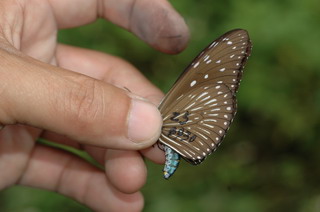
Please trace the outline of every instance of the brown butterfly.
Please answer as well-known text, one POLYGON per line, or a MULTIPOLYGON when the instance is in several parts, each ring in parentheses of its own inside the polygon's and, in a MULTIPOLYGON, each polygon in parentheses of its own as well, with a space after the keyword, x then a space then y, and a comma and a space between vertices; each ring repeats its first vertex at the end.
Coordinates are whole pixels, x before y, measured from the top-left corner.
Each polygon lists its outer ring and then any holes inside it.
POLYGON ((252 45, 248 34, 246 30, 236 29, 226 33, 214 41, 199 54, 181 75, 161 102, 159 109, 163 117, 163 124, 162 131, 159 141, 164 147, 166 158, 166 162, 164 170, 164 176, 167 180, 174 173, 179 163, 180 156, 187 161, 195 165, 199 164, 218 147, 227 132, 236 112, 236 100, 235 93, 237 92, 242 75, 242 71, 251 51, 252 45))

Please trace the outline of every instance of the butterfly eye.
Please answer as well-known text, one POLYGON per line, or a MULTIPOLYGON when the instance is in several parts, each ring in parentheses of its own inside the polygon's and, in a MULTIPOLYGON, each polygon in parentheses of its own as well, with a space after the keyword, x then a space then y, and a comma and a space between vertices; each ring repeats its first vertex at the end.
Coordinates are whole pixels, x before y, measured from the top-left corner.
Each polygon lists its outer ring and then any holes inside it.
POLYGON ((251 51, 251 43, 248 34, 245 30, 237 29, 226 33, 214 41, 197 56, 182 74, 168 93, 164 98, 159 107, 163 117, 163 123, 162 132, 158 142, 165 146, 166 162, 164 170, 165 178, 169 178, 173 174, 177 167, 180 156, 187 161, 195 165, 199 164, 219 146, 227 131, 231 123, 236 112, 236 101, 235 94, 238 89, 244 66, 251 51), (173 157, 175 162, 171 161, 173 157))

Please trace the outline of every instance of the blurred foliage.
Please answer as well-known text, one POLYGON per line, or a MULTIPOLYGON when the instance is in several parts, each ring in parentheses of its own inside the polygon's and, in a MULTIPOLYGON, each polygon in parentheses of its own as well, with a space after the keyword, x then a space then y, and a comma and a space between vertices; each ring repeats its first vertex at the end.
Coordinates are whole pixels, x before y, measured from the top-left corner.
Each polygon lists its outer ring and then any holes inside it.
MULTIPOLYGON (((238 95, 238 112, 234 122, 221 147, 200 166, 192 166, 183 162, 174 177, 168 181, 162 178, 162 166, 147 162, 149 170, 148 182, 143 190, 146 204, 144 211, 205 211, 245 212, 268 211, 320 211, 320 169, 318 163, 320 159, 319 149, 320 133, 320 53, 320 3, 316 0, 255 1, 251 0, 203 1, 181 0, 171 2, 174 6, 185 18, 191 30, 190 46, 182 53, 175 56, 162 54, 154 50, 127 32, 102 20, 80 28, 62 30, 59 35, 59 40, 64 43, 94 49, 122 57, 134 64, 153 82, 165 92, 197 53, 216 37, 233 28, 243 28, 249 31, 253 44, 253 51, 245 71, 238 95)), ((0 192, 0 211, 91 211, 69 199, 56 194, 26 188, 16 187, 0 192)))

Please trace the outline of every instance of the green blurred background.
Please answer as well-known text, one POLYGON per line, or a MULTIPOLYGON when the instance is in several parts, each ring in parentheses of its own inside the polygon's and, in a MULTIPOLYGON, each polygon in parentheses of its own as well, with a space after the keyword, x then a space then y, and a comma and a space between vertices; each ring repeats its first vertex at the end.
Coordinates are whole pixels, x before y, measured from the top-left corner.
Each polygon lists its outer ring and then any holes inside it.
MULTIPOLYGON (((200 166, 192 166, 183 162, 174 177, 167 181, 162 178, 162 167, 148 162, 148 181, 143 189, 146 212, 179 211, 243 211, 247 212, 266 211, 320 211, 320 145, 320 49, 320 2, 316 0, 272 0, 268 1, 240 0, 215 1, 209 0, 196 1, 188 0, 176 0, 171 3, 184 17, 191 30, 191 39, 188 47, 183 53, 173 56, 160 53, 152 49, 129 33, 103 20, 80 28, 60 31, 59 38, 61 42, 97 50, 119 56, 129 61, 137 67, 153 82, 165 92, 189 63, 208 43, 228 30, 235 28, 243 28, 249 31, 253 44, 253 51, 246 67, 242 83, 238 95, 238 113, 232 126, 221 147, 200 166)), ((41 211, 91 211, 66 197, 49 192, 20 187, 15 187, 0 192, 0 211, 36 212, 41 211)))

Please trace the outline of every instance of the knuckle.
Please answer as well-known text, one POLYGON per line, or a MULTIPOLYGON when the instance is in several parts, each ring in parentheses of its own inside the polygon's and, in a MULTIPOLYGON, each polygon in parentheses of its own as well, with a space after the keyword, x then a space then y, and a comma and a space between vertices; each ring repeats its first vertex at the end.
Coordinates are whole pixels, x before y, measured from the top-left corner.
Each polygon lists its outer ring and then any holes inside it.
POLYGON ((66 100, 64 105, 66 115, 70 118, 72 122, 74 122, 79 125, 82 125, 86 127, 102 118, 104 109, 103 98, 103 89, 101 84, 99 81, 84 76, 80 76, 76 83, 71 86, 71 87, 65 96, 66 100))

